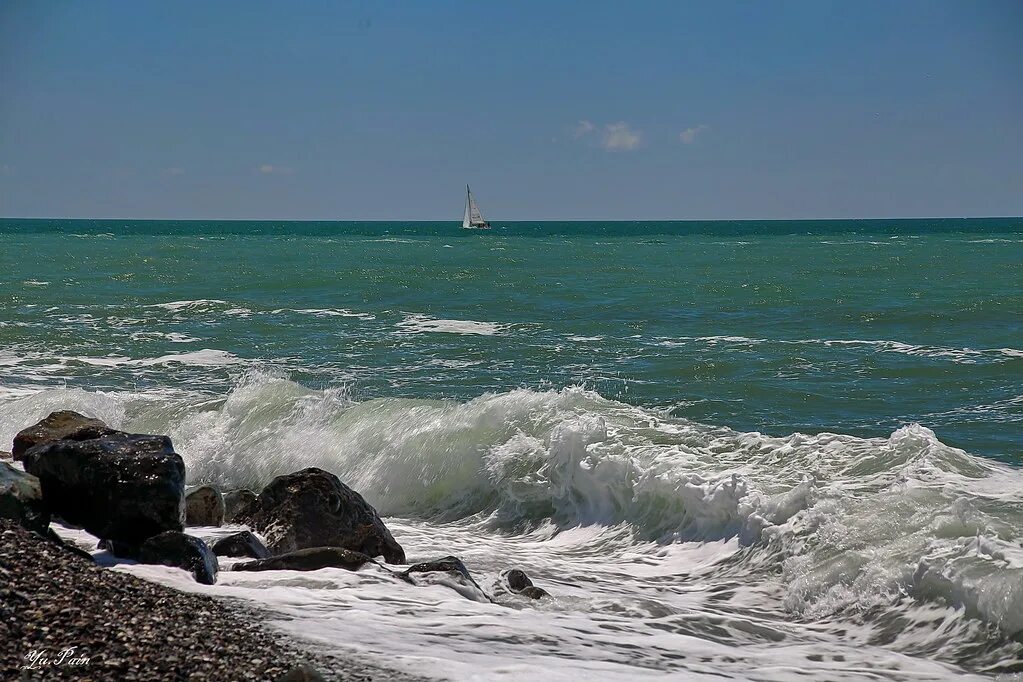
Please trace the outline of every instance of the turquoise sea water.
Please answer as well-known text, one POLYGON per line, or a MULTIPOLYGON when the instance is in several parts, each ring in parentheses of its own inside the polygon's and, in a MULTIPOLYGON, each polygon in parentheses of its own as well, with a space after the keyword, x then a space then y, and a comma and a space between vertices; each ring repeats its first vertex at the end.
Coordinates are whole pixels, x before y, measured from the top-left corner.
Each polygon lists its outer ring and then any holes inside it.
POLYGON ((0 385, 8 389, 60 385, 93 389, 187 386, 226 391, 254 363, 287 372, 294 381, 313 388, 344 386, 357 399, 390 396, 465 400, 487 392, 584 386, 607 398, 706 423, 771 434, 831 432, 880 437, 911 421, 930 427, 946 443, 1005 461, 1023 461, 1023 219, 978 219, 761 222, 511 223, 487 232, 466 232, 452 223, 322 223, 0 220, 0 385))
MULTIPOLYGON (((0 220, 0 450, 22 429, 57 409, 74 409, 129 431, 168 434, 185 462, 189 482, 259 489, 275 476, 313 465, 336 473, 378 509, 412 561, 457 554, 487 593, 445 581, 411 586, 384 569, 221 573, 211 593, 248 599, 295 636, 440 678, 563 680, 581 679, 934 680, 1020 674, 1023 666, 1023 219, 694 223, 518 223, 470 233, 451 223, 260 223, 0 220), (508 592, 501 574, 515 566, 554 596, 538 603, 508 592)), ((183 570, 150 566, 122 566, 148 578, 199 590, 183 570)))

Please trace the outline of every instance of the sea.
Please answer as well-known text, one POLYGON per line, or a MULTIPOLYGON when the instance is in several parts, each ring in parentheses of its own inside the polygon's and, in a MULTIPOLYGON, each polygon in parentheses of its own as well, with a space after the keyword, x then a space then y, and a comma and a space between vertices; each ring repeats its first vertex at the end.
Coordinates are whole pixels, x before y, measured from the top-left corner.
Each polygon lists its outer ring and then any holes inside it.
MULTIPOLYGON (((259 489, 275 476, 314 466, 333 472, 375 506, 412 561, 454 554, 463 560, 483 591, 441 579, 413 587, 376 566, 349 571, 231 573, 226 559, 216 586, 200 586, 178 569, 119 563, 114 567, 185 589, 244 599, 262 610, 267 622, 315 649, 350 653, 430 678, 467 680, 919 680, 1023 677, 1023 218, 910 220, 677 222, 497 222, 491 231, 467 231, 452 222, 353 222, 0 220, 0 449, 7 450, 16 432, 58 409, 76 410, 133 432, 168 434, 186 463, 189 483, 259 489), (552 597, 534 601, 503 588, 502 572, 519 567, 552 597)), ((209 537, 232 529, 197 529, 209 537)))

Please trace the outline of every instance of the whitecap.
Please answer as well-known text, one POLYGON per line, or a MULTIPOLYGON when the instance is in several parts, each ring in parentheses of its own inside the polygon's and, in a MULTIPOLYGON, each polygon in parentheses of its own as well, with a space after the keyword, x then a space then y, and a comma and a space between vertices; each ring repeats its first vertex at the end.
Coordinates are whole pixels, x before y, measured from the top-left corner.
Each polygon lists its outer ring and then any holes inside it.
POLYGON ((414 314, 406 316, 404 320, 396 325, 400 332, 409 334, 428 333, 448 333, 468 335, 481 335, 488 336, 501 333, 508 326, 497 323, 468 320, 442 319, 433 318, 425 315, 414 314))

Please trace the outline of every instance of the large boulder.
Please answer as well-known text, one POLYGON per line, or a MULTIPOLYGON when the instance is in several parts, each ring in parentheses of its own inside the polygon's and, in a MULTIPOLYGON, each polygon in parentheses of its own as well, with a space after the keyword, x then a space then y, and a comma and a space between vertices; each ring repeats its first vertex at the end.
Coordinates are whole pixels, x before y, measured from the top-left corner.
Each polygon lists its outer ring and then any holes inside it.
POLYGON ((141 563, 166 565, 181 568, 191 572, 197 582, 209 585, 215 584, 219 568, 218 560, 205 542, 199 538, 177 531, 166 531, 148 539, 141 545, 138 558, 141 563))
POLYGON ((299 550, 264 559, 236 564, 230 568, 235 571, 294 570, 303 571, 311 571, 330 567, 343 568, 349 570, 356 570, 365 564, 372 561, 370 557, 364 554, 337 547, 314 547, 299 550))
POLYGON ((62 440, 33 447, 24 455, 25 470, 39 478, 45 505, 51 512, 99 537, 137 546, 150 537, 168 530, 182 530, 184 515, 184 490, 185 468, 181 457, 174 451, 170 439, 164 436, 117 433, 90 440, 62 440))
POLYGON ((90 418, 73 411, 66 410, 54 412, 34 425, 22 430, 14 437, 12 452, 13 459, 22 460, 26 452, 32 447, 60 440, 84 440, 96 438, 118 432, 96 418, 90 418))
POLYGON ((242 518, 248 513, 249 507, 257 500, 257 495, 254 491, 246 489, 236 489, 224 493, 223 497, 225 505, 225 521, 229 523, 234 523, 237 518, 242 518))
POLYGON ((213 551, 217 556, 244 557, 256 559, 263 559, 271 557, 271 553, 259 539, 250 531, 240 531, 217 540, 212 546, 213 551))
POLYGON ((222 495, 214 486, 204 485, 188 491, 185 496, 186 526, 223 526, 225 515, 225 503, 222 495))
POLYGON ((317 468, 309 468, 292 474, 276 477, 261 493, 245 515, 239 519, 263 535, 270 550, 276 555, 311 547, 340 547, 373 557, 382 555, 387 562, 401 564, 405 563, 405 554, 400 545, 395 541, 375 510, 359 494, 342 483, 337 476, 317 468))
POLYGON ((5 462, 0 462, 0 518, 6 518, 15 521, 24 527, 42 533, 49 527, 50 515, 44 503, 39 479, 12 466, 5 462))

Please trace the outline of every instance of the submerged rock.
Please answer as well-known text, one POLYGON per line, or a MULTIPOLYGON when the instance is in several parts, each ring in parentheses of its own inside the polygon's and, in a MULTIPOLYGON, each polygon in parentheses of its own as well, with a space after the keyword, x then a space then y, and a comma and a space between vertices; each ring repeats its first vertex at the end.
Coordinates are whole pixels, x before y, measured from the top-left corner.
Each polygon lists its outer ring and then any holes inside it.
POLYGON ((25 469, 39 478, 44 503, 51 512, 101 538, 137 545, 152 536, 168 530, 183 530, 185 465, 166 436, 117 433, 98 438, 80 441, 62 440, 33 447, 24 456, 25 469))
POLYGON ((185 496, 186 526, 222 526, 225 518, 225 502, 220 492, 214 486, 204 485, 188 491, 185 496))
POLYGON ((405 552, 393 538, 373 507, 366 502, 360 494, 343 484, 337 476, 317 468, 309 468, 295 473, 275 478, 262 492, 250 508, 251 513, 245 515, 245 522, 264 536, 271 551, 280 554, 310 547, 339 547, 373 557, 382 555, 387 563, 405 563, 405 552))
POLYGON ((218 560, 204 541, 179 531, 166 531, 148 539, 142 544, 137 558, 141 563, 166 565, 185 569, 192 573, 197 582, 209 585, 215 584, 219 568, 218 560))
POLYGON ((509 584, 510 589, 514 591, 519 591, 527 587, 533 586, 533 583, 526 573, 518 569, 512 569, 505 574, 505 578, 509 584))
POLYGON ((541 588, 534 586, 531 580, 526 573, 519 569, 513 569, 506 572, 504 576, 508 583, 510 590, 515 593, 534 599, 538 599, 546 597, 550 597, 549 593, 541 588))
POLYGON ((452 556, 447 556, 442 558, 413 564, 399 576, 413 584, 428 583, 439 583, 453 589, 465 598, 484 603, 493 601, 491 597, 482 589, 469 572, 461 560, 452 556), (418 579, 412 574, 419 574, 418 579))
POLYGON ((49 528, 50 515, 45 505, 39 480, 36 476, 26 473, 4 462, 0 462, 0 518, 10 519, 28 529, 43 533, 49 528))
POLYGON ((331 567, 356 570, 363 565, 373 560, 364 554, 338 547, 314 547, 299 550, 264 559, 236 564, 230 569, 237 571, 290 570, 311 571, 331 567))
POLYGON ((451 556, 447 556, 442 558, 414 564, 410 566, 403 574, 407 577, 411 577, 411 573, 450 572, 457 573, 474 584, 476 584, 463 562, 458 558, 451 556))
POLYGON ((263 559, 271 557, 271 553, 257 537, 251 531, 241 531, 220 539, 212 545, 213 552, 218 556, 241 557, 249 557, 255 559, 263 559))
POLYGON ((66 410, 54 412, 36 424, 24 429, 15 436, 11 455, 16 460, 21 460, 29 449, 35 446, 65 439, 72 440, 84 440, 96 438, 118 432, 98 419, 90 418, 73 411, 66 410))
POLYGON ((225 506, 225 520, 229 523, 239 522, 249 511, 249 507, 257 500, 257 495, 254 491, 246 489, 239 489, 226 492, 223 495, 225 506))

